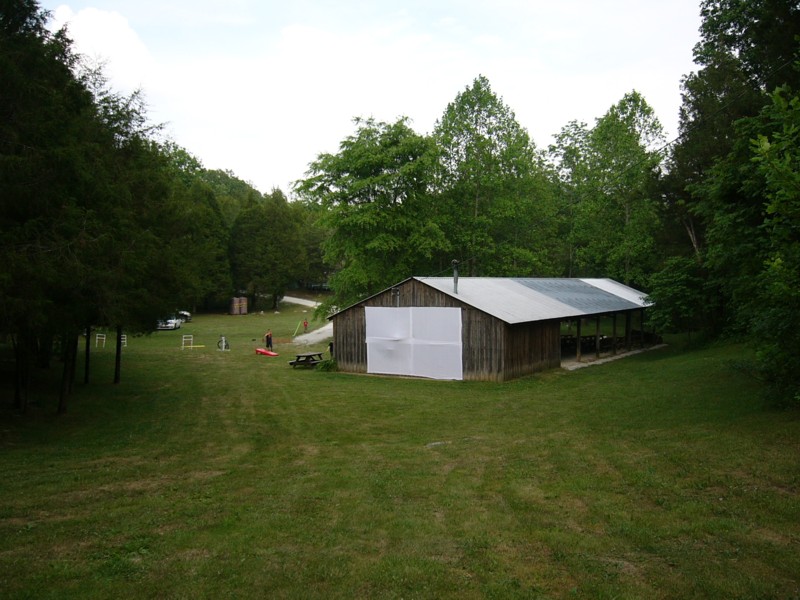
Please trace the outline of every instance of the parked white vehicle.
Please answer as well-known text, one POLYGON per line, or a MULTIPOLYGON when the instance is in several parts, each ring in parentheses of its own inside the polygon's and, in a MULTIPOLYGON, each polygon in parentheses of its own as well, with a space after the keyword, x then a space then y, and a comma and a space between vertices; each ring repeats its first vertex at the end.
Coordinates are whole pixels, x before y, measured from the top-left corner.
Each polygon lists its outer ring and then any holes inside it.
POLYGON ((157 322, 157 330, 171 330, 180 329, 182 321, 176 318, 170 318, 168 319, 162 319, 157 322))

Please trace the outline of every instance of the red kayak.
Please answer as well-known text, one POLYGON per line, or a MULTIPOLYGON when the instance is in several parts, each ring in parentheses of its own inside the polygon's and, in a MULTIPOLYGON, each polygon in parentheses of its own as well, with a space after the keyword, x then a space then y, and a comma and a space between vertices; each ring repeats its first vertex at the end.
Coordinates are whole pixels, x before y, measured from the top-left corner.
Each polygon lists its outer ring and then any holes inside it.
POLYGON ((270 356, 278 356, 278 354, 270 350, 263 348, 256 348, 255 350, 256 354, 270 356))

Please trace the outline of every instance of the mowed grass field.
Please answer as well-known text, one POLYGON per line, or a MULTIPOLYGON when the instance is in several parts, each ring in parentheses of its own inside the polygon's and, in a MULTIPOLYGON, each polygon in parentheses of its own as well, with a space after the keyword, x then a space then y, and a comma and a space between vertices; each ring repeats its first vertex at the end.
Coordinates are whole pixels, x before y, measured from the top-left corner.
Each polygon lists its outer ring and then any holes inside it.
POLYGON ((34 394, 32 411, 23 418, 4 406, 0 418, 0 598, 800 598, 800 420, 797 412, 773 410, 763 401, 758 383, 735 365, 748 354, 736 344, 684 351, 673 346, 574 372, 556 371, 504 384, 426 381, 293 369, 286 364, 300 349, 290 339, 306 308, 284 304, 279 314, 201 315, 182 329, 129 339, 123 358, 122 383, 113 386, 113 344, 92 351, 92 381, 87 387, 79 374, 68 413, 56 418, 54 391, 34 394), (271 326, 280 358, 256 356, 254 349, 271 326), (191 333, 204 348, 180 350, 180 335, 191 333), (215 349, 220 333, 230 337, 230 353, 215 349))

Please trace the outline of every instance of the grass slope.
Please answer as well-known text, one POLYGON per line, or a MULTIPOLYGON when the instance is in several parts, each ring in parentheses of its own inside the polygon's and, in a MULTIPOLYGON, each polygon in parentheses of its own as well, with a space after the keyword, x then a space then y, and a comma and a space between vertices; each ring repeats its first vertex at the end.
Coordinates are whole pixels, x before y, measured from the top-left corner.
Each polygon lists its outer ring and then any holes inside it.
POLYGON ((501 385, 360 376, 293 369, 286 365, 296 348, 289 341, 303 310, 295 306, 274 315, 200 316, 181 330, 130 339, 124 355, 122 384, 112 386, 113 349, 94 350, 92 384, 77 384, 68 415, 55 417, 51 398, 22 418, 5 409, 0 414, 0 596, 11 598, 354 598, 787 598, 800 596, 800 440, 797 414, 764 409, 757 384, 729 366, 745 352, 735 345, 681 353, 665 349, 570 373, 557 371, 501 385), (255 355, 267 326, 275 332, 278 359, 255 355), (190 333, 207 348, 181 352, 180 335, 190 333), (231 352, 216 352, 216 338, 224 332, 231 341, 231 352))

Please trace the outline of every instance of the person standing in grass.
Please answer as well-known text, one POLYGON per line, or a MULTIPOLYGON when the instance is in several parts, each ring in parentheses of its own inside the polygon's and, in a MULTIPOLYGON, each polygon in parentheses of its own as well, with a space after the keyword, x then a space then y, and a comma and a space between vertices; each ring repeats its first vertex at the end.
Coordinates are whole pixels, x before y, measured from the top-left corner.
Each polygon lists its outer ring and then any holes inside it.
POLYGON ((308 322, 307 319, 304 319, 303 323, 304 329, 304 333, 308 332, 307 331, 308 326, 308 322))
POLYGON ((265 339, 265 344, 267 349, 271 351, 272 351, 273 347, 272 335, 271 328, 270 330, 269 328, 264 337, 265 339))

